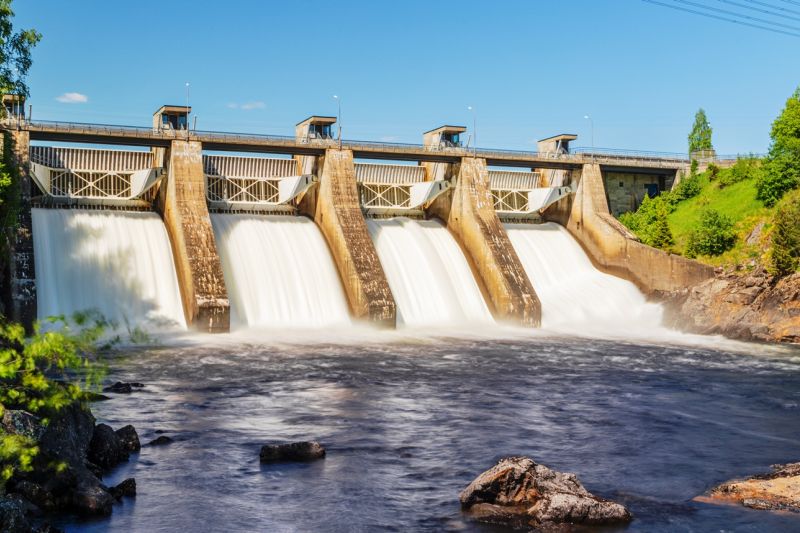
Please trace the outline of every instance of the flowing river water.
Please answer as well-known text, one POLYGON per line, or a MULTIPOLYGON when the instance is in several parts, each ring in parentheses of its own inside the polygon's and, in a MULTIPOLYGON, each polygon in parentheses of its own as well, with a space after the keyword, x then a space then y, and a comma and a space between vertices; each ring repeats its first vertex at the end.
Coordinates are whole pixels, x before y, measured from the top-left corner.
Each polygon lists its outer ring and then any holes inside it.
POLYGON ((800 351, 678 335, 655 343, 512 333, 489 336, 454 331, 452 337, 385 332, 295 343, 257 342, 256 335, 226 338, 208 346, 208 337, 166 341, 161 348, 123 350, 112 359, 110 380, 135 380, 147 385, 142 391, 94 404, 95 415, 116 428, 132 422, 145 443, 163 431, 176 440, 171 446, 147 447, 105 478, 108 484, 135 476, 139 495, 118 505, 109 519, 62 521, 67 531, 455 531, 488 532, 498 530, 463 517, 457 495, 474 477, 505 455, 527 455, 553 468, 576 473, 591 492, 626 503, 636 518, 624 531, 800 531, 800 516, 696 502, 692 499, 723 480, 767 470, 770 464, 800 460, 800 351), (262 443, 317 439, 329 448, 327 459, 309 464, 259 465, 258 452, 262 443))

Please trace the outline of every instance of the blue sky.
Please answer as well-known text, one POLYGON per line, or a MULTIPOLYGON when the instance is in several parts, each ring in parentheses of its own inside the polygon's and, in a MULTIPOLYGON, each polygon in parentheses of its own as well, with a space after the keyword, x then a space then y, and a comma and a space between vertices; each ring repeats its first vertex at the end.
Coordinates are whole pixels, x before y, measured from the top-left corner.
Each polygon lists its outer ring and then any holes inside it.
MULTIPOLYGON (((419 1, 390 2, 320 1, 264 2, 234 0, 214 3, 181 1, 16 0, 16 27, 36 27, 45 37, 35 51, 29 81, 34 119, 149 125, 153 111, 163 103, 185 103, 185 82, 191 82, 190 100, 200 129, 293 135, 294 124, 311 114, 337 114, 333 94, 341 95, 344 138, 420 143, 422 132, 445 123, 472 126, 468 104, 476 108, 478 146, 531 150, 536 139, 563 132, 578 133, 578 145, 590 146, 590 126, 584 115, 593 116, 595 146, 683 152, 696 108, 705 107, 713 127, 717 153, 766 152, 770 124, 800 81, 800 39, 701 17, 636 0, 449 2, 419 1)), ((779 7, 800 10, 800 6, 780 0, 762 0, 779 7)), ((734 9, 716 0, 693 0, 706 5, 734 9)))

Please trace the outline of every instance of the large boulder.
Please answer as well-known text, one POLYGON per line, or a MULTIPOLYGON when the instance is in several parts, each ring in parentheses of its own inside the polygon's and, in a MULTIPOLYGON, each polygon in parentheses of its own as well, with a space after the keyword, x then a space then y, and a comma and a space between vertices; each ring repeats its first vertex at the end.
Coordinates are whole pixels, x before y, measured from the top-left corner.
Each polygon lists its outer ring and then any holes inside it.
POLYGON ((56 458, 67 463, 71 466, 82 467, 85 461, 89 444, 92 439, 95 425, 95 418, 87 407, 79 403, 74 403, 63 408, 51 418, 39 441, 40 452, 44 455, 56 458))
POLYGON ((111 427, 105 424, 98 424, 94 429, 93 435, 90 443, 87 456, 89 460, 96 465, 104 469, 109 469, 124 461, 127 461, 129 457, 129 452, 127 447, 123 441, 111 427))
POLYGON ((773 465, 772 472, 753 476, 742 480, 734 480, 723 483, 710 491, 707 496, 698 498, 699 500, 711 502, 736 503, 755 509, 768 510, 787 510, 800 512, 800 463, 792 463, 783 465, 773 465))
POLYGON ((307 441, 305 442, 299 442, 283 444, 265 445, 261 448, 260 455, 260 460, 262 463, 285 462, 306 462, 324 458, 326 454, 325 448, 317 442, 313 441, 307 441))
POLYGON ((557 472, 526 457, 509 457, 501 460, 493 467, 479 475, 460 495, 461 507, 477 520, 508 525, 514 527, 547 527, 564 524, 602 525, 628 523, 632 517, 626 508, 619 504, 595 496, 586 490, 574 474, 557 472))
POLYGON ((125 450, 129 452, 136 452, 140 451, 141 447, 140 441, 137 433, 135 429, 132 425, 126 425, 115 432, 125 450))

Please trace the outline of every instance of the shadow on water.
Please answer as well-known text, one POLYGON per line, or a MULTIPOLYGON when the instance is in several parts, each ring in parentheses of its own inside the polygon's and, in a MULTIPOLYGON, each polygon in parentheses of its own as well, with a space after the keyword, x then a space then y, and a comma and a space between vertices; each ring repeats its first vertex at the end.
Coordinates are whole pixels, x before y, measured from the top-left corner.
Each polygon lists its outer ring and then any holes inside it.
POLYGON ((526 454, 556 469, 576 472, 591 491, 629 504, 637 519, 624 531, 787 531, 800 529, 800 517, 692 502, 692 498, 725 479, 766 470, 770 464, 800 460, 800 366, 787 355, 752 357, 705 348, 660 346, 594 340, 541 338, 488 341, 463 340, 352 344, 199 346, 124 353, 113 363, 114 379, 143 381, 147 386, 142 392, 95 405, 96 415, 116 427, 133 422, 145 443, 163 431, 177 440, 169 446, 147 448, 107 478, 109 484, 134 475, 138 486, 138 499, 125 501, 108 520, 64 523, 69 531, 171 531, 183 529, 242 531, 495 531, 461 517, 457 493, 502 455, 526 454), (263 443, 316 438, 329 448, 326 460, 302 465, 259 465, 257 452, 263 443))

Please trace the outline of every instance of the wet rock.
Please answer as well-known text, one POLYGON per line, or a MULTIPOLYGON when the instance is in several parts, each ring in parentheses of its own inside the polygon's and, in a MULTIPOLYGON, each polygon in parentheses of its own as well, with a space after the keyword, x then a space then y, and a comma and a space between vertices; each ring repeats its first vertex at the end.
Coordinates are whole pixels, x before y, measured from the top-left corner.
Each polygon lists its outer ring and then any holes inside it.
POLYGON ((120 440, 123 447, 125 449, 129 452, 136 452, 140 451, 141 447, 140 441, 137 433, 135 429, 132 425, 126 425, 115 432, 117 436, 120 440))
POLYGON ((62 409, 51 419, 39 441, 40 452, 45 456, 55 458, 77 468, 83 468, 87 456, 87 452, 94 432, 95 420, 88 408, 76 403, 62 409))
POLYGON ((94 429, 93 435, 90 443, 87 456, 90 461, 101 468, 108 469, 113 467, 129 458, 129 451, 126 445, 114 430, 109 426, 105 424, 98 424, 94 429))
POLYGON ((121 393, 126 394, 132 393, 136 389, 140 389, 144 387, 144 384, 136 382, 122 382, 118 381, 111 385, 103 388, 103 392, 121 393))
POLYGON ((627 523, 633 518, 624 506, 595 496, 585 489, 574 474, 556 472, 525 457, 510 457, 500 460, 495 466, 478 476, 459 496, 462 508, 479 521, 523 528, 552 528, 562 524, 602 525, 627 523))
POLYGON ((3 414, 1 424, 3 430, 10 434, 19 435, 35 440, 39 440, 44 433, 45 427, 38 416, 32 414, 26 411, 6 409, 3 414))
POLYGON ((146 445, 150 446, 154 446, 167 445, 173 443, 174 441, 170 436, 162 435, 151 441, 146 445))
POLYGON ((10 533, 31 533, 33 529, 26 516, 24 505, 18 497, 6 496, 0 497, 0 531, 10 533))
POLYGON ((106 516, 111 514, 115 499, 105 486, 100 483, 98 479, 87 471, 81 474, 74 490, 71 494, 70 502, 70 507, 79 514, 86 515, 97 515, 106 516))
POLYGON ((39 508, 48 511, 52 510, 56 507, 53 495, 48 489, 37 483, 27 480, 23 480, 13 484, 13 492, 19 495, 39 508))
POLYGON ((134 478, 128 478, 114 487, 110 488, 109 491, 115 499, 119 500, 123 497, 136 497, 136 482, 134 478))
POLYGON ((285 462, 302 462, 311 461, 324 458, 326 454, 326 450, 320 443, 313 441, 307 441, 283 444, 265 445, 261 448, 260 455, 260 460, 262 463, 285 462))
POLYGON ((736 503, 755 509, 764 510, 787 510, 800 512, 800 463, 791 463, 783 465, 773 465, 772 472, 767 474, 757 475, 741 480, 732 480, 715 487, 707 496, 698 498, 702 501, 736 503))

